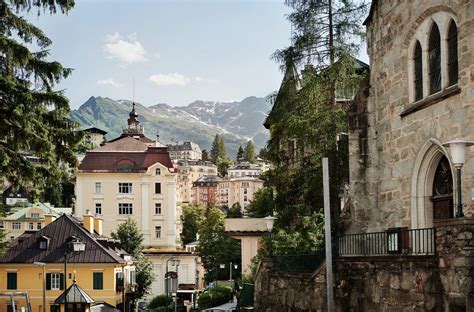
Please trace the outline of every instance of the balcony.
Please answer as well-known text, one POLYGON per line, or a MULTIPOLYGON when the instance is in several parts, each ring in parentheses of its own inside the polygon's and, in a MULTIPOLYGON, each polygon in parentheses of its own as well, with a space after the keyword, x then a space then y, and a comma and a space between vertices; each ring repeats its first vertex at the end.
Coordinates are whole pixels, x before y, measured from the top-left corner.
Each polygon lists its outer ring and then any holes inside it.
POLYGON ((415 256, 428 256, 436 254, 436 233, 434 228, 416 229, 409 230, 405 228, 395 228, 382 232, 354 234, 348 234, 337 237, 335 241, 337 255, 341 257, 370 256, 388 256, 392 255, 415 256))

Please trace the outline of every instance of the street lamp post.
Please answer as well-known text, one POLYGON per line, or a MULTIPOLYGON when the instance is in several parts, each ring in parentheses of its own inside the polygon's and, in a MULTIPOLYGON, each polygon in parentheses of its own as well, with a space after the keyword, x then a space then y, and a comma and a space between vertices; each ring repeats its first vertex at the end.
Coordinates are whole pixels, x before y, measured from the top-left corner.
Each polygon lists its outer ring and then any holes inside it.
POLYGON ((452 161, 456 169, 457 179, 457 206, 456 217, 459 218, 465 217, 464 216, 462 204, 462 194, 461 169, 465 162, 466 151, 466 147, 474 145, 474 142, 467 141, 458 139, 447 142, 442 145, 444 146, 448 146, 450 150, 452 161))
MULTIPOLYGON (((165 299, 166 311, 168 311, 168 300, 170 284, 170 278, 168 275, 168 269, 169 263, 171 260, 171 265, 176 267, 176 273, 177 275, 177 271, 180 264, 180 261, 178 257, 171 257, 173 258, 169 258, 166 262, 165 284, 166 295, 165 299)), ((175 312, 177 308, 176 303, 176 299, 175 301, 175 312)))
POLYGON ((42 266, 42 271, 43 271, 42 275, 43 281, 42 298, 43 308, 43 312, 46 312, 46 282, 45 269, 46 263, 42 262, 34 262, 33 264, 38 266, 42 266))
POLYGON ((67 312, 68 307, 67 290, 67 257, 70 252, 83 252, 85 249, 85 243, 80 241, 79 238, 78 238, 74 236, 70 236, 66 241, 64 249, 64 312, 67 312))
POLYGON ((268 216, 262 219, 265 220, 267 229, 269 233, 270 237, 269 248, 269 256, 272 257, 273 257, 272 243, 272 233, 274 222, 276 219, 276 218, 272 216, 268 216))

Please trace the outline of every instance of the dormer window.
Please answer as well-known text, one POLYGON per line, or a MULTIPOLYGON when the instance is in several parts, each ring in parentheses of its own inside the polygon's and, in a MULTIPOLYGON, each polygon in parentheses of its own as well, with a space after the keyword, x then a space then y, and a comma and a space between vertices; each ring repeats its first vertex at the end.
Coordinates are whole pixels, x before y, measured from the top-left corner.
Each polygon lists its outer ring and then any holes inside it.
POLYGON ((50 238, 46 236, 41 236, 43 237, 38 238, 38 249, 42 250, 46 250, 48 247, 50 238))
POLYGON ((127 159, 123 159, 117 163, 117 172, 132 172, 135 166, 133 161, 127 159))
POLYGON ((155 171, 155 175, 161 175, 161 169, 160 168, 156 168, 155 171))

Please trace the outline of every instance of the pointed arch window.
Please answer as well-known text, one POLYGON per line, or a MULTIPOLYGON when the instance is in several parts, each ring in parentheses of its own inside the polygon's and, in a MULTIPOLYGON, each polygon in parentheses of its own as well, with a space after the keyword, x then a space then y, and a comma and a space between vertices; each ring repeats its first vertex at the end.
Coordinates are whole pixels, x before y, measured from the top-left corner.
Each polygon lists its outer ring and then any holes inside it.
POLYGON ((448 32, 448 37, 447 41, 448 45, 448 85, 450 86, 456 84, 458 81, 458 57, 457 34, 457 28, 454 20, 451 20, 448 32))
POLYGON ((414 55, 414 83, 415 97, 415 101, 421 100, 423 97, 423 79, 422 58, 422 50, 421 45, 419 41, 417 41, 415 46, 414 55))
POLYGON ((436 93, 441 90, 441 55, 440 38, 440 34, 439 29, 436 23, 434 22, 430 33, 429 42, 429 64, 430 86, 430 94, 436 93))

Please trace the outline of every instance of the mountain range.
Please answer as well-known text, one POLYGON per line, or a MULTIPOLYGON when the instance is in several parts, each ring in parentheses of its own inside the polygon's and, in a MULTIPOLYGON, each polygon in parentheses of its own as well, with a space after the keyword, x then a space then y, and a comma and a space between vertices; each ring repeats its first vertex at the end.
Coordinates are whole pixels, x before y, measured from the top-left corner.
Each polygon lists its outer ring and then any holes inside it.
MULTIPOLYGON (((159 140, 164 143, 191 141, 196 143, 203 149, 210 150, 212 142, 216 133, 223 136, 228 155, 234 159, 239 146, 246 144, 248 140, 252 140, 258 150, 265 145, 269 137, 269 133, 262 125, 271 107, 270 103, 265 98, 250 96, 241 101, 229 102, 195 101, 185 106, 171 106, 164 103, 156 104, 148 107, 136 102, 136 110, 139 115, 139 119, 148 137, 155 139, 159 134, 159 140)), ((105 97, 96 97, 92 96, 76 110, 71 111, 70 117, 84 127, 95 126, 108 132, 107 139, 111 139, 119 136, 127 125, 127 119, 132 107, 132 101, 126 100, 115 100, 105 97)))

